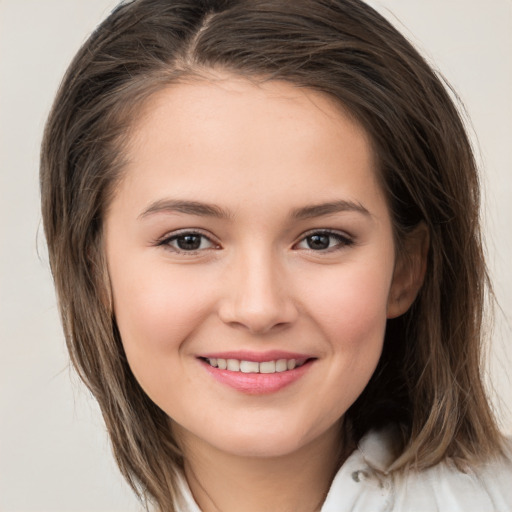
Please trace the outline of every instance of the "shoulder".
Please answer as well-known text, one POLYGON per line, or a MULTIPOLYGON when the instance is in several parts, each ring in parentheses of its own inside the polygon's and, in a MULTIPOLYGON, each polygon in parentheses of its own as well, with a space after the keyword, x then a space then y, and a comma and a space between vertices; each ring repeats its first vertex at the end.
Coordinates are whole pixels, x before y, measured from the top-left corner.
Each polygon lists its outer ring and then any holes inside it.
POLYGON ((411 506, 416 510, 434 510, 456 512, 510 512, 512 508, 512 458, 509 456, 491 461, 463 472, 449 459, 433 467, 421 472, 410 472, 395 478, 395 502, 396 510, 411 510, 411 506))
POLYGON ((512 440, 507 442, 506 453, 504 457, 486 463, 465 472, 459 470, 450 458, 424 471, 410 471, 403 473, 387 473, 386 469, 392 461, 392 451, 393 433, 391 428, 378 432, 373 432, 363 438, 357 450, 349 457, 336 476, 321 512, 339 512, 341 504, 345 506, 344 510, 359 511, 392 512, 429 512, 434 510, 440 512, 512 512, 512 440))

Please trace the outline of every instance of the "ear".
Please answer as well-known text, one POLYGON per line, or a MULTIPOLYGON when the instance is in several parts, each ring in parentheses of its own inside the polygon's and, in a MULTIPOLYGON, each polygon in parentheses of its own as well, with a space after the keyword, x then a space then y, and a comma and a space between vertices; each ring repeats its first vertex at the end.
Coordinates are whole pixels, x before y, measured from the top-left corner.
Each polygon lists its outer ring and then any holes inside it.
POLYGON ((397 256, 393 277, 388 298, 387 311, 387 318, 395 318, 405 313, 410 307, 414 301, 423 283, 426 271, 428 253, 430 238, 427 226, 422 221, 413 231, 406 236, 399 254, 397 256))

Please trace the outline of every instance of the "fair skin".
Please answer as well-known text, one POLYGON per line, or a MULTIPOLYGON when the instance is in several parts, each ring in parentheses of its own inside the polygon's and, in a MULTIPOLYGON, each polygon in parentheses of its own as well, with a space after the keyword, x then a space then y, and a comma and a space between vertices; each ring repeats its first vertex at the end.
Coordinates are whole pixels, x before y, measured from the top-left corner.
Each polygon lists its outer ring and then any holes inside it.
POLYGON ((364 130, 326 96, 282 82, 255 84, 228 74, 171 86, 152 97, 133 128, 124 175, 104 220, 106 248, 115 315, 131 369, 148 396, 169 415, 172 428, 185 454, 187 480, 202 511, 259 511, 310 512, 319 509, 339 463, 339 426, 344 414, 364 389, 380 358, 387 319, 402 314, 410 306, 421 283, 423 268, 413 248, 407 264, 395 256, 391 218, 379 183, 370 143, 364 130), (241 360, 249 373, 236 371, 241 360))

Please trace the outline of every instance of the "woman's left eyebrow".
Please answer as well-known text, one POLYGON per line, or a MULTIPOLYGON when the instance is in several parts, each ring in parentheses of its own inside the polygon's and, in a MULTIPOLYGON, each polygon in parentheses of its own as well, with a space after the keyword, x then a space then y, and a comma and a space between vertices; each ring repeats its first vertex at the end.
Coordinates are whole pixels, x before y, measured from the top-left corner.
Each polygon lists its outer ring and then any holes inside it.
POLYGON ((292 217, 298 220, 302 220, 342 212, 356 212, 371 217, 371 213, 360 203, 346 200, 339 200, 337 201, 329 202, 297 208, 292 213, 292 217))

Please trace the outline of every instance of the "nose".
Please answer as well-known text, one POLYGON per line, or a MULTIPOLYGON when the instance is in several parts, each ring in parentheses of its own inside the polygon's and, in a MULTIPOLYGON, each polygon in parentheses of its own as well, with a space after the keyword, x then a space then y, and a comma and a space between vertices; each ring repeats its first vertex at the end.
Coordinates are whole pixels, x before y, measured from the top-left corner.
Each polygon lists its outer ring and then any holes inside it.
POLYGON ((230 267, 226 273, 224 287, 224 296, 219 308, 219 317, 225 323, 236 328, 243 328, 254 334, 263 334, 293 324, 298 316, 298 312, 295 301, 293 299, 292 284, 274 258, 269 254, 258 254, 253 252, 249 255, 241 255, 230 267))

